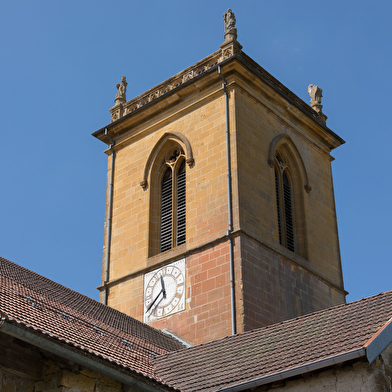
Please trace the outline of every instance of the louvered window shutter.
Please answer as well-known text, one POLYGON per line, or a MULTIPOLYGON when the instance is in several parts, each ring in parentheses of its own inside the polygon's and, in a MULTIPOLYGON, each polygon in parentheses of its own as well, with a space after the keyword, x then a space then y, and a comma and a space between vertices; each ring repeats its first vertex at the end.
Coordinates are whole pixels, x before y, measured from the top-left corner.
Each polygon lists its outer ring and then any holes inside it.
POLYGON ((284 204, 285 223, 286 229, 286 247, 290 250, 294 252, 295 251, 294 242, 294 237, 293 216, 292 209, 291 192, 291 188, 289 180, 284 170, 283 175, 283 182, 284 204))
POLYGON ((277 213, 278 226, 279 234, 279 242, 282 246, 283 243, 282 238, 282 227, 281 216, 280 195, 279 178, 278 173, 276 167, 275 169, 275 185, 276 193, 277 213))
POLYGON ((176 193, 177 197, 176 202, 176 213, 177 217, 176 228, 176 245, 180 245, 186 242, 186 182, 185 159, 181 165, 178 171, 177 176, 177 186, 176 193))
POLYGON ((171 168, 168 168, 165 173, 161 185, 161 214, 160 237, 160 251, 163 252, 172 248, 172 212, 173 208, 172 191, 172 172, 171 168))

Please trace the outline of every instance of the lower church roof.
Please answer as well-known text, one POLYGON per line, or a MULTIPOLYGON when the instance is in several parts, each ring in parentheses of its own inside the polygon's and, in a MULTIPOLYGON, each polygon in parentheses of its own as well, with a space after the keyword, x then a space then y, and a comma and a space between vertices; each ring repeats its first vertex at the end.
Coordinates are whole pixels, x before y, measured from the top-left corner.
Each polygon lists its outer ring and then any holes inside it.
POLYGON ((367 356, 370 363, 375 355, 367 352, 368 347, 377 340, 385 342, 383 349, 392 341, 391 317, 392 313, 392 290, 351 303, 345 304, 265 327, 206 343, 177 352, 157 357, 154 361, 157 373, 162 375, 166 383, 185 391, 200 391, 241 390, 276 381, 361 357, 367 356), (381 331, 387 331, 387 337, 381 336, 381 331))
POLYGON ((173 338, 130 317, 7 260, 0 257, 0 332, 7 332, 6 325, 17 328, 63 347, 68 348, 102 364, 118 369, 122 372, 135 374, 161 390, 202 391, 240 391, 330 366, 358 358, 367 358, 370 364, 392 341, 392 291, 387 292, 283 322, 188 348, 173 338))
POLYGON ((151 362, 152 358, 184 347, 181 343, 172 337, 116 310, 109 307, 20 266, 0 257, 0 311, 2 323, 6 322, 46 338, 60 345, 68 347, 90 357, 102 360, 123 370, 127 370, 154 380, 160 381, 151 362))

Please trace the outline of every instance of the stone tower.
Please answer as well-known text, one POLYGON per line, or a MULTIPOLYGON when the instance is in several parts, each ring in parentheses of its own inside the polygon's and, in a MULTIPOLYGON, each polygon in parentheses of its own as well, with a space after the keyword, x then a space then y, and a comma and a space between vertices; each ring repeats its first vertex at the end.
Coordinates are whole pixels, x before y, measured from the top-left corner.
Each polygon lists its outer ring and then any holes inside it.
POLYGON ((229 9, 225 16, 225 41, 216 52, 137 97, 126 101, 127 81, 122 78, 111 114, 111 123, 93 134, 108 145, 109 161, 101 297, 101 301, 155 327, 167 330, 193 343, 199 343, 294 317, 345 302, 331 169, 331 150, 345 142, 327 127, 321 104, 321 89, 313 85, 309 86, 313 108, 305 103, 244 53, 237 39, 234 14, 229 9))

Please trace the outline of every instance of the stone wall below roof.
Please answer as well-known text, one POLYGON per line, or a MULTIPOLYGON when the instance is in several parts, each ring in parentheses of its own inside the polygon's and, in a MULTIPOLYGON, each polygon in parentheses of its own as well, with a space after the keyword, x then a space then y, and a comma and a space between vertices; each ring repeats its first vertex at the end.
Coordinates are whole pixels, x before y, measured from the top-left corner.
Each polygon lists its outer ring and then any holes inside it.
POLYGON ((44 366, 44 374, 42 379, 38 380, 32 380, 20 376, 8 371, 0 370, 0 390, 4 392, 94 392, 132 392, 136 389, 130 389, 120 383, 105 376, 85 368, 80 369, 76 372, 72 372, 60 368, 55 362, 47 361, 44 366))
POLYGON ((392 390, 392 385, 391 381, 392 377, 392 345, 389 345, 384 351, 370 366, 365 358, 349 362, 311 373, 306 373, 302 376, 282 381, 272 384, 265 385, 252 389, 253 392, 265 392, 273 389, 274 392, 308 392, 319 391, 340 392, 363 391, 369 391, 384 392, 392 390))
POLYGON ((0 351, 1 355, 0 364, 0 391, 5 392, 133 392, 135 389, 128 387, 115 380, 87 368, 44 352, 29 344, 4 334, 0 332, 0 351))

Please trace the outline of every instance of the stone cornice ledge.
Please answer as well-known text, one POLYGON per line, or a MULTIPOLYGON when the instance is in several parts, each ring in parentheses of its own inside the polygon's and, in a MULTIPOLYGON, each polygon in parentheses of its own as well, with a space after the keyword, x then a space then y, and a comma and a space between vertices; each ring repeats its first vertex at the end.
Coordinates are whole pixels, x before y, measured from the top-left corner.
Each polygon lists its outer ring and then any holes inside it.
POLYGON ((241 50, 235 46, 235 42, 228 42, 221 45, 221 49, 215 52, 156 86, 150 89, 125 103, 120 103, 114 106, 110 109, 111 115, 111 123, 107 126, 93 133, 94 136, 106 143, 105 130, 117 125, 124 117, 127 117, 139 109, 178 88, 189 81, 207 72, 207 71, 221 63, 235 58, 247 67, 282 96, 289 101, 326 131, 331 142, 335 140, 333 149, 346 142, 325 125, 317 112, 313 109, 295 94, 281 83, 241 50))
POLYGON ((134 98, 124 104, 116 105, 110 109, 111 115, 111 124, 124 116, 131 113, 149 103, 166 94, 190 80, 202 74, 219 63, 221 58, 221 50, 219 50, 173 76, 162 83, 154 87, 134 98))
POLYGON ((321 117, 316 111, 280 82, 257 63, 250 57, 243 52, 242 51, 239 59, 242 63, 252 69, 259 77, 276 91, 318 124, 320 126, 331 136, 328 137, 330 144, 332 141, 332 139, 336 139, 338 143, 334 143, 334 149, 340 145, 345 143, 345 141, 326 126, 321 117))

